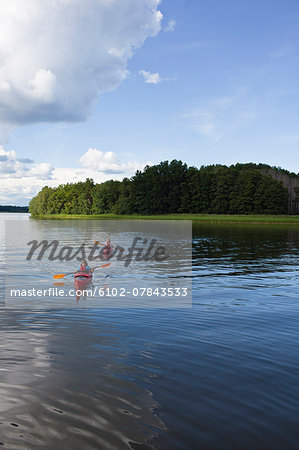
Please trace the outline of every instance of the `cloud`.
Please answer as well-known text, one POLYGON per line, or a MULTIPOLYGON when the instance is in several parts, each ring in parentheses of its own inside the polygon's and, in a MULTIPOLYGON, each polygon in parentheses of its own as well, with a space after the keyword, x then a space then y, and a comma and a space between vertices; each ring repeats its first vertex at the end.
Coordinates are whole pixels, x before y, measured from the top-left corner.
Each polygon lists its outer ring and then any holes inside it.
POLYGON ((141 170, 145 167, 146 163, 142 164, 135 161, 131 161, 125 164, 121 164, 117 159, 116 154, 112 152, 103 152, 99 150, 90 148, 80 159, 80 162, 83 167, 92 170, 96 172, 101 172, 107 174, 123 174, 127 172, 136 172, 136 170, 141 170))
POLYGON ((34 178, 19 178, 21 179, 10 178, 4 179, 0 177, 0 204, 3 205, 7 204, 12 205, 17 205, 24 206, 29 204, 29 202, 45 184, 49 184, 50 183, 41 182, 41 180, 34 178))
POLYGON ((176 24, 176 21, 174 20, 169 20, 167 24, 164 29, 165 32, 173 32, 175 28, 176 24))
POLYGON ((18 161, 23 163, 32 164, 35 162, 31 159, 27 158, 19 158, 18 161))
POLYGON ((139 74, 143 76, 145 83, 150 84, 157 84, 162 81, 162 79, 159 74, 160 73, 151 73, 144 70, 140 70, 139 73, 139 74))
POLYGON ((182 118, 188 126, 190 128, 209 142, 213 144, 236 133, 239 130, 248 127, 264 114, 260 105, 257 105, 254 98, 250 98, 246 89, 239 88, 234 94, 213 99, 201 103, 190 112, 182 115, 182 118))
POLYGON ((151 162, 141 163, 134 161, 130 161, 126 163, 120 163, 114 152, 104 152, 94 149, 89 149, 80 159, 81 167, 75 168, 54 168, 47 162, 36 164, 28 158, 18 159, 15 151, 6 151, 0 145, 0 204, 7 204, 28 205, 29 201, 46 185, 51 187, 55 187, 61 184, 83 181, 87 178, 92 178, 97 184, 112 179, 117 180, 121 180, 125 177, 130 177, 135 174, 136 170, 141 170, 147 165, 151 165, 151 162))
POLYGON ((0 117, 1 129, 16 125, 40 122, 77 121, 86 119, 99 95, 118 86, 128 76, 127 64, 135 49, 142 46, 147 37, 155 37, 161 28, 162 15, 158 8, 161 0, 74 0, 12 0, 0 3, 0 117))
POLYGON ((1 145, 0 148, 0 179, 9 178, 14 178, 33 177, 37 179, 44 180, 51 179, 53 170, 53 167, 48 163, 34 164, 34 161, 26 158, 24 159, 17 159, 15 151, 5 151, 1 145))

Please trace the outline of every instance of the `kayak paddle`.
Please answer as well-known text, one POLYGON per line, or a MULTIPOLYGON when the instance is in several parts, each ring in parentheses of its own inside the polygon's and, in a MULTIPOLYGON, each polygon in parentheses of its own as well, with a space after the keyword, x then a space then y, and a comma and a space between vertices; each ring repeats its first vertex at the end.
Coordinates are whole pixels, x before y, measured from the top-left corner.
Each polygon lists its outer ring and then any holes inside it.
POLYGON ((103 244, 98 241, 94 241, 94 244, 102 246, 105 246, 107 244, 103 244))
POLYGON ((98 268, 105 268, 110 266, 112 264, 110 263, 106 263, 106 264, 94 267, 93 270, 97 269, 98 268))
MULTIPOLYGON (((55 279, 60 279, 65 277, 65 276, 77 273, 78 272, 70 272, 72 273, 62 274, 57 274, 52 277, 55 279)), ((111 263, 106 263, 108 264, 104 264, 100 266, 95 267, 94 269, 99 268, 105 268, 111 265, 111 263)))

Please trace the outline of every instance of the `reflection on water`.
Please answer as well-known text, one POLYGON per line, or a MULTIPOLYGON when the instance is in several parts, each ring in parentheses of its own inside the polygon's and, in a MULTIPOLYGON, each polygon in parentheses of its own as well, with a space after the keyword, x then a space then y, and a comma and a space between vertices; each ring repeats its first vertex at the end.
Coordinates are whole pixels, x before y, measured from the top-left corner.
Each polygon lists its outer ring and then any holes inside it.
POLYGON ((264 303, 270 306, 275 304, 279 307, 286 298, 297 303, 299 283, 298 278, 299 231, 297 226, 241 225, 216 225, 198 224, 193 226, 193 277, 200 292, 199 296, 201 303, 216 305, 234 303, 242 304, 252 301, 255 308, 257 303, 264 303))
MULTIPOLYGON (((138 358, 146 364, 146 357, 135 355, 136 364, 132 364, 129 337, 112 323, 102 322, 100 317, 85 314, 81 317, 70 311, 46 314, 28 314, 4 312, 1 317, 0 345, 2 366, 1 379, 0 433, 1 439, 8 448, 39 448, 47 443, 47 448, 58 448, 67 437, 67 448, 128 448, 130 442, 142 442, 153 435, 151 428, 163 429, 163 424, 154 414, 153 409, 157 406, 150 390, 151 375, 138 365, 138 358)), ((145 344, 140 352, 146 354, 147 347, 145 344)))
POLYGON ((4 213, 0 213, 0 307, 4 305, 4 299, 5 295, 4 294, 5 290, 4 285, 5 251, 5 220, 23 220, 27 221, 29 217, 29 214, 24 214, 4 213))
MULTIPOLYGON (((103 449, 127 448, 140 449, 240 449, 298 449, 299 373, 298 343, 299 333, 298 278, 299 228, 293 226, 203 225, 193 226, 193 308, 184 309, 80 309, 17 311, 2 308, 0 318, 0 440, 4 448, 17 449, 103 449)), ((111 277, 101 283, 112 286, 115 279, 111 277)))

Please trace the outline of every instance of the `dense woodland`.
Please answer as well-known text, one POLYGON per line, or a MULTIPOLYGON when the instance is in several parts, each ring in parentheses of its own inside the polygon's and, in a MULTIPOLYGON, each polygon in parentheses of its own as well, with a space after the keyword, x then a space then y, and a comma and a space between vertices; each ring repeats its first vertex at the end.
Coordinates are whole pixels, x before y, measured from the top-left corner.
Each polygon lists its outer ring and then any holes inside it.
POLYGON ((165 161, 153 166, 148 166, 142 171, 138 171, 131 179, 125 178, 121 181, 110 180, 100 184, 95 184, 91 178, 83 182, 61 185, 56 188, 45 187, 30 202, 29 210, 32 215, 59 214, 147 214, 192 213, 245 214, 299 214, 299 175, 282 169, 262 164, 238 164, 228 167, 224 165, 212 165, 199 168, 189 167, 181 161, 174 160, 170 162, 165 161))

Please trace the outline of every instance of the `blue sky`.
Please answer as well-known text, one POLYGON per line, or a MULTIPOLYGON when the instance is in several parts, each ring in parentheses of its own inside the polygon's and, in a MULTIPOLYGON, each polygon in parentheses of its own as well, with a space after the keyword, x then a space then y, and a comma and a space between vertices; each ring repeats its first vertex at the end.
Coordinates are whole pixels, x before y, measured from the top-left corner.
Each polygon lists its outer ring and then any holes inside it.
MULTIPOLYGON (((17 118, 11 122, 2 113, 2 153, 16 152, 8 158, 34 160, 33 173, 30 167, 11 177, 2 169, 0 202, 24 204, 44 184, 52 185, 77 179, 91 173, 97 181, 131 175, 146 163, 157 163, 162 160, 181 159, 189 164, 198 166, 217 163, 228 164, 251 161, 284 167, 291 171, 299 172, 299 108, 298 52, 299 48, 299 3, 295 0, 278 1, 274 0, 243 2, 235 0, 164 0, 157 7, 163 14, 160 32, 155 28, 154 37, 150 37, 126 59, 126 78, 111 90, 104 88, 100 96, 95 96, 82 117, 62 116, 60 110, 62 102, 51 109, 50 122, 39 123, 39 114, 30 116, 30 120, 17 118), (40 170, 45 174, 38 181, 33 179, 40 170), (146 83, 146 75, 153 83, 146 83), (96 170, 94 175, 92 166, 93 162, 96 170)), ((47 73, 43 72, 42 86, 49 82, 47 73)), ((75 84, 76 94, 81 85, 75 84)), ((113 29, 110 38, 114 42, 113 29)), ((85 105, 79 104, 85 112, 85 105)), ((116 13, 115 20, 120 20, 116 13)))

